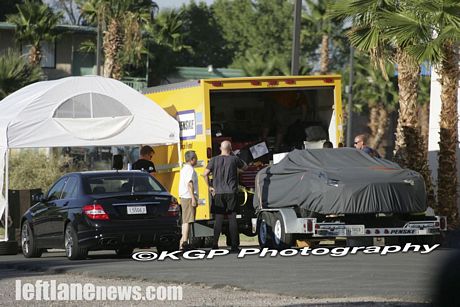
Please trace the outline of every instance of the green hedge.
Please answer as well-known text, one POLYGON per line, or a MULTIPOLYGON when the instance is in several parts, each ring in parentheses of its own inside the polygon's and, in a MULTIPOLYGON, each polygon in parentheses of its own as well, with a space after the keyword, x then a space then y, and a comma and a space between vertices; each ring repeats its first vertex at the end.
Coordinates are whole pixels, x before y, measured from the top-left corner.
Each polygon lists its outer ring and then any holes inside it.
MULTIPOLYGON (((58 156, 56 153, 48 154, 43 153, 35 149, 27 149, 14 152, 10 154, 9 163, 9 189, 13 189, 17 190, 24 189, 33 189, 40 188, 44 191, 47 191, 53 182, 66 173, 76 171, 82 170, 82 167, 73 163, 71 158, 64 156, 58 156)), ((52 152, 57 151, 53 149, 52 152)))

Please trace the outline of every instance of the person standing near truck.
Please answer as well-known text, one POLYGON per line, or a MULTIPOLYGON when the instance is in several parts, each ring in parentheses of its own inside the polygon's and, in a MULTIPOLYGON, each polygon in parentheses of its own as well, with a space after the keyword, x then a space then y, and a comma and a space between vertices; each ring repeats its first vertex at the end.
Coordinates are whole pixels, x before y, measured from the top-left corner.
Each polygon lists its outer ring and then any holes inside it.
POLYGON ((223 141, 220 146, 221 154, 211 159, 208 164, 203 174, 205 181, 208 185, 210 191, 214 198, 214 203, 210 211, 215 215, 213 249, 218 249, 218 242, 222 229, 224 215, 228 215, 229 225, 229 230, 231 242, 231 251, 239 251, 238 228, 236 218, 236 212, 238 200, 238 169, 245 170, 247 167, 246 163, 232 153, 232 147, 230 141, 223 141), (211 172, 213 176, 212 186, 209 186, 209 179, 208 177, 211 172))
POLYGON ((146 145, 141 148, 140 153, 140 157, 133 165, 133 170, 139 170, 147 172, 152 176, 153 176, 156 171, 155 167, 152 161, 150 160, 152 159, 155 152, 151 146, 146 145))
POLYGON ((368 137, 366 134, 359 134, 361 135, 357 135, 354 140, 354 147, 359 150, 361 150, 365 152, 371 156, 377 158, 381 158, 381 157, 377 151, 367 145, 368 137))
POLYGON ((198 201, 198 179, 194 167, 197 163, 197 156, 195 151, 187 151, 185 154, 185 158, 186 162, 180 171, 179 194, 182 211, 182 236, 180 240, 180 250, 184 250, 186 248, 185 244, 188 240, 190 227, 191 223, 195 222, 195 214, 198 201))

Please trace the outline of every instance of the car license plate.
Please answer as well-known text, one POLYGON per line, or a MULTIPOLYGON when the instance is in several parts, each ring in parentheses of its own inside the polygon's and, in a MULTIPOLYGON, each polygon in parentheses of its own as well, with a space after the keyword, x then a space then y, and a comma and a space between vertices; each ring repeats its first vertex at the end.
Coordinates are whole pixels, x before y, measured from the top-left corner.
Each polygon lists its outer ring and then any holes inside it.
POLYGON ((127 214, 145 214, 147 213, 146 206, 127 206, 127 214))

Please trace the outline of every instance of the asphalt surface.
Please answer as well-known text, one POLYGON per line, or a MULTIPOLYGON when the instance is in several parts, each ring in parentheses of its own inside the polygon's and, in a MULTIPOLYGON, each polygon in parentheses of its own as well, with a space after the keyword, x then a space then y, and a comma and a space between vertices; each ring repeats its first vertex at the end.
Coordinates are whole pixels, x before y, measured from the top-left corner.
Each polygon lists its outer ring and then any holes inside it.
POLYGON ((51 274, 65 273, 81 275, 85 277, 111 278, 148 281, 157 283, 166 282, 173 282, 197 285, 205 285, 216 288, 229 286, 244 290, 287 295, 308 298, 348 298, 371 297, 403 302, 426 303, 430 301, 434 283, 440 267, 455 251, 450 249, 438 249, 428 254, 422 254, 413 252, 381 255, 359 253, 343 257, 317 256, 270 257, 248 256, 242 259, 233 254, 217 257, 211 260, 192 260, 136 262, 131 259, 119 259, 111 251, 91 253, 88 259, 80 261, 68 261, 62 252, 46 253, 40 259, 25 259, 22 255, 12 256, 0 256, 0 270, 30 271, 51 274))

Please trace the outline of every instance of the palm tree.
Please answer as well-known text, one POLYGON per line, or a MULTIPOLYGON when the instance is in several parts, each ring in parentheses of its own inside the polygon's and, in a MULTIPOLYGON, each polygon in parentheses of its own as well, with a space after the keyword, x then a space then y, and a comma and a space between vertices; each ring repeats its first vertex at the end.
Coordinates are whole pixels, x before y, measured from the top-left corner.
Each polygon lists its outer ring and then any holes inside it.
POLYGON ((36 65, 32 65, 22 56, 18 53, 10 49, 9 49, 0 56, 0 100, 19 89, 31 83, 41 80, 43 76, 41 68, 36 65))
MULTIPOLYGON (((371 133, 370 146, 378 150, 383 140, 384 135, 387 130, 389 122, 389 113, 396 109, 398 95, 395 83, 391 80, 383 78, 382 73, 373 67, 368 57, 358 54, 357 61, 355 65, 355 84, 353 85, 354 95, 354 105, 360 104, 369 108, 369 126, 371 133)), ((394 66, 390 64, 385 64, 385 71, 387 75, 392 75, 394 71, 394 66)))
POLYGON ((458 86, 460 75, 458 47, 460 42, 460 3, 456 0, 418 0, 418 11, 410 11, 399 14, 396 19, 386 14, 382 16, 390 32, 399 44, 404 44, 416 40, 418 44, 411 45, 407 50, 415 58, 419 61, 427 60, 435 64, 435 68, 440 76, 441 92, 440 139, 439 145, 440 149, 438 155, 439 160, 438 177, 438 213, 448 216, 450 226, 456 226, 460 225, 457 203, 457 168, 456 153, 458 145, 458 86))
POLYGON ((420 68, 418 60, 408 50, 419 43, 416 38, 409 39, 403 43, 395 39, 394 34, 390 31, 387 23, 383 22, 382 16, 388 16, 388 20, 397 19, 400 14, 407 12, 417 12, 417 1, 407 1, 403 2, 395 0, 342 0, 333 5, 330 16, 342 20, 349 20, 353 23, 347 34, 351 43, 356 49, 369 53, 373 61, 381 70, 385 78, 389 78, 384 69, 386 61, 397 63, 399 99, 399 114, 396 134, 395 155, 394 159, 402 166, 419 172, 424 177, 430 205, 434 205, 430 171, 428 167, 427 157, 423 154, 424 145, 417 114, 417 100, 420 68))
POLYGON ((19 42, 27 44, 30 44, 29 57, 29 62, 34 65, 39 65, 42 57, 41 48, 41 43, 44 41, 53 41, 56 37, 55 29, 62 17, 60 13, 54 13, 52 9, 48 6, 39 2, 31 0, 27 0, 22 4, 17 5, 18 13, 13 15, 8 16, 7 21, 16 25, 16 36, 19 42))
POLYGON ((188 52, 193 52, 190 46, 184 43, 185 33, 184 14, 184 10, 176 10, 163 10, 158 14, 153 22, 147 25, 145 29, 148 61, 149 61, 148 69, 149 81, 149 85, 156 85, 160 83, 171 73, 175 70, 179 56, 179 52, 183 51, 188 52))
POLYGON ((170 48, 176 52, 182 51, 184 49, 189 49, 191 48, 183 43, 183 34, 184 21, 183 23, 184 12, 181 10, 177 11, 177 10, 172 9, 170 10, 162 10, 155 19, 154 21, 146 26, 146 31, 148 35, 150 40, 154 43, 158 45, 166 46, 170 48))
POLYGON ((78 3, 81 8, 82 14, 90 24, 103 24, 106 28, 103 35, 104 67, 104 76, 117 79, 121 79, 123 72, 123 66, 130 62, 139 60, 144 50, 142 32, 143 26, 152 20, 154 11, 158 8, 155 2, 148 0, 79 0, 78 3))
POLYGON ((310 0, 306 0, 308 12, 302 17, 308 22, 309 26, 314 28, 316 33, 321 34, 320 57, 320 74, 327 74, 329 71, 330 63, 330 54, 329 50, 330 38, 332 31, 333 23, 327 15, 327 10, 331 7, 332 3, 330 0, 318 1, 310 0))

